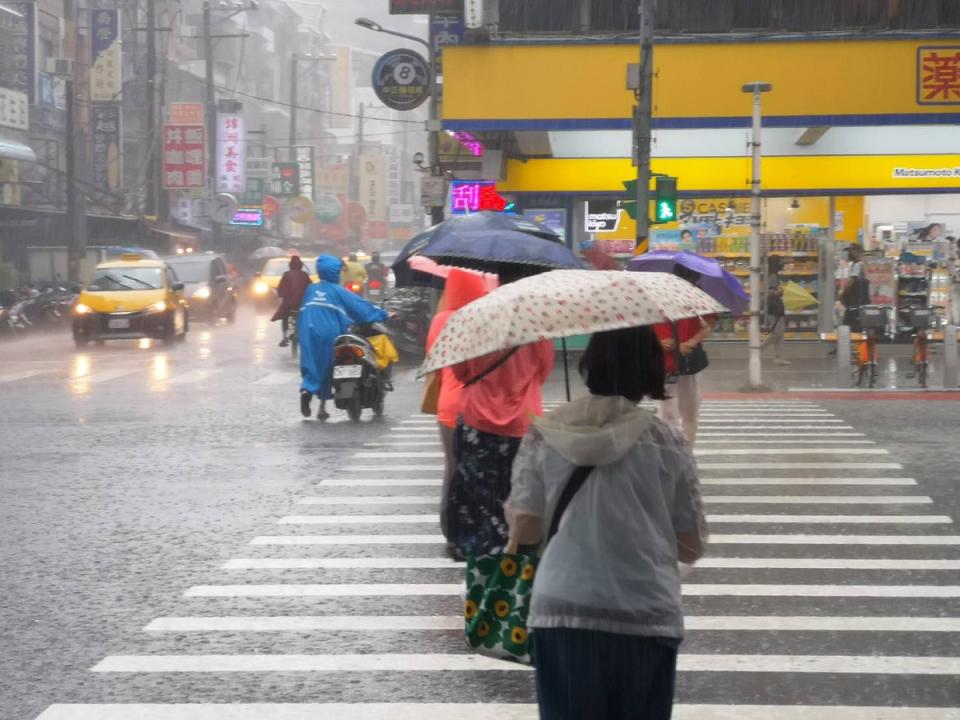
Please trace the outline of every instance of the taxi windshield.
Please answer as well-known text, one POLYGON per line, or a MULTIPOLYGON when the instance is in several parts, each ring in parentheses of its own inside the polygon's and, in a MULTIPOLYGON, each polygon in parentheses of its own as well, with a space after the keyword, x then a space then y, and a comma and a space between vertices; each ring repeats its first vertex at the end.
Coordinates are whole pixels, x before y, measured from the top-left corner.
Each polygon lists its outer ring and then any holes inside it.
POLYGON ((275 258, 268 261, 264 267, 262 274, 265 276, 282 276, 285 271, 289 268, 289 258, 275 258))
POLYGON ((188 283, 210 282, 210 260, 201 260, 199 261, 173 261, 168 263, 173 269, 178 280, 188 283))
POLYGON ((87 286, 87 291, 102 292, 161 289, 163 286, 162 269, 158 267, 142 267, 132 266, 126 267, 100 268, 95 271, 87 286))

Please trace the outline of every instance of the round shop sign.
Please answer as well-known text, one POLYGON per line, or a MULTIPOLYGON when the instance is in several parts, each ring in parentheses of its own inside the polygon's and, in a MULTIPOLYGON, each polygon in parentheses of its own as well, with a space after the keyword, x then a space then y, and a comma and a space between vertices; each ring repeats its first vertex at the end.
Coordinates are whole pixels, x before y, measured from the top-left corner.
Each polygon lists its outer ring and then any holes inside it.
POLYGON ((305 224, 313 217, 315 210, 314 204, 310 199, 303 196, 296 196, 289 199, 285 205, 285 210, 291 221, 301 224, 305 224))
POLYGON ((318 201, 316 211, 316 216, 323 224, 332 224, 338 221, 342 213, 343 209, 337 197, 332 194, 323 194, 318 201))
POLYGON ((401 111, 413 110, 422 104, 430 95, 430 66, 426 59, 417 52, 406 49, 397 49, 387 53, 378 60, 373 71, 372 81, 373 87, 379 99, 390 108, 401 111))

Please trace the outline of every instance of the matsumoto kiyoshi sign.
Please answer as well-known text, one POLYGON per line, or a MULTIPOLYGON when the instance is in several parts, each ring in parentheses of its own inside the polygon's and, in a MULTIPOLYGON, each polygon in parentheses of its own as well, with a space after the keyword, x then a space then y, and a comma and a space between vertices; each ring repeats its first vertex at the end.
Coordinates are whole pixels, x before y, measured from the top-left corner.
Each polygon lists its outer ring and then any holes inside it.
POLYGON ((892 178, 960 178, 960 166, 955 167, 933 168, 923 168, 895 167, 892 172, 892 178))

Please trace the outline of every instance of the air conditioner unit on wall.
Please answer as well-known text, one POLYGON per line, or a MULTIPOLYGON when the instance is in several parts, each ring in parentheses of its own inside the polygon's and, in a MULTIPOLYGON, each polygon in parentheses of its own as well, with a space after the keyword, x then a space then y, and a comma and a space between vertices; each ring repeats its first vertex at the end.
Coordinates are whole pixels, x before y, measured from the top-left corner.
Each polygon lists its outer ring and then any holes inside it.
POLYGON ((52 74, 66 76, 72 76, 74 68, 74 60, 67 58, 47 58, 45 65, 46 72, 52 74))

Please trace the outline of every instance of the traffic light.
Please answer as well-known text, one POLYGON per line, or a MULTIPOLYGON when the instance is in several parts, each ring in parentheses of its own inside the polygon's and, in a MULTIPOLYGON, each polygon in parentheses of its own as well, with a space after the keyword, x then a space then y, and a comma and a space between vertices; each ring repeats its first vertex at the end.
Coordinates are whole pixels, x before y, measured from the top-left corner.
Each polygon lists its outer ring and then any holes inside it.
POLYGON ((637 203, 635 199, 637 194, 637 179, 622 181, 629 197, 634 199, 619 202, 620 206, 632 220, 637 220, 637 203))
POLYGON ((677 220, 677 178, 666 176, 656 176, 654 222, 657 223, 669 223, 677 220))

